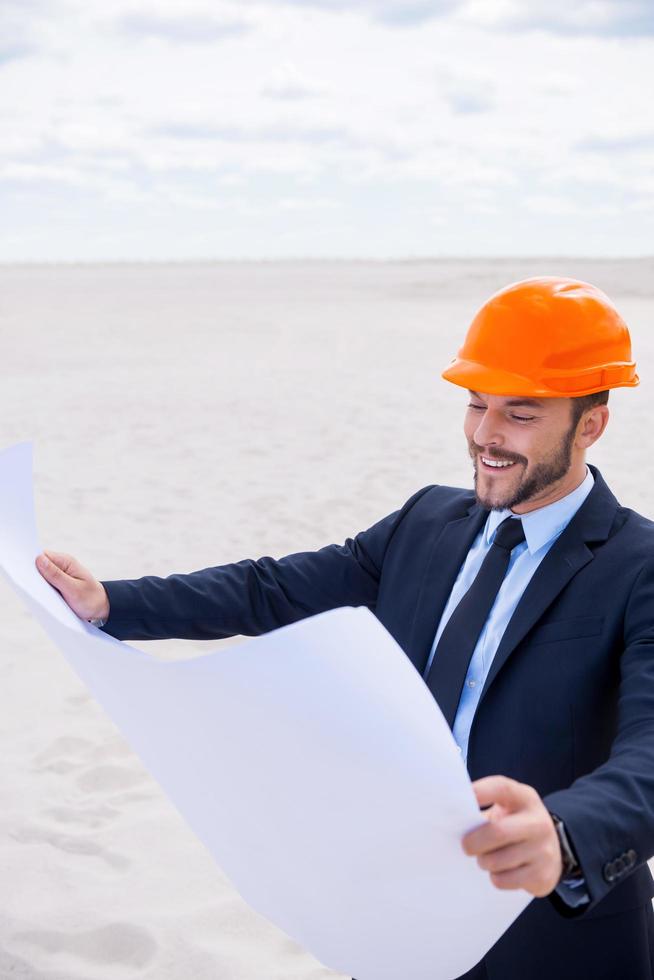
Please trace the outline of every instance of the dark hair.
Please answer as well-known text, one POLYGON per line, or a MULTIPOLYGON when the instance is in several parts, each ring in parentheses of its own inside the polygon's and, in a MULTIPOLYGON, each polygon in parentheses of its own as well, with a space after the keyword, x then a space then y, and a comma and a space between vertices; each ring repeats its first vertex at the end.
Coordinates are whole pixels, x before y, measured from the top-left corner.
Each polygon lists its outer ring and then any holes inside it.
POLYGON ((588 395, 576 397, 572 397, 572 420, 574 429, 584 413, 595 406, 607 404, 609 396, 609 390, 605 390, 588 395))

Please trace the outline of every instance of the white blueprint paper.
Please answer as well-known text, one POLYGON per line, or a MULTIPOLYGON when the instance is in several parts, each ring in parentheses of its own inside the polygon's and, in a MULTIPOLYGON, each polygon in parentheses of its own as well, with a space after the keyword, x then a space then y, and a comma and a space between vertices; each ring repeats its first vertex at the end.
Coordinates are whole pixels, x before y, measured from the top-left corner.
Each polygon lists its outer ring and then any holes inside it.
POLYGON ((525 892, 499 892, 460 847, 460 837, 481 820, 468 777, 450 732, 428 689, 394 640, 368 610, 345 608, 322 614, 229 649, 178 662, 162 662, 81 622, 35 569, 34 559, 40 550, 34 521, 30 444, 19 444, 0 453, 0 563, 12 585, 245 899, 328 966, 361 980, 450 980, 474 966, 530 901, 525 892))

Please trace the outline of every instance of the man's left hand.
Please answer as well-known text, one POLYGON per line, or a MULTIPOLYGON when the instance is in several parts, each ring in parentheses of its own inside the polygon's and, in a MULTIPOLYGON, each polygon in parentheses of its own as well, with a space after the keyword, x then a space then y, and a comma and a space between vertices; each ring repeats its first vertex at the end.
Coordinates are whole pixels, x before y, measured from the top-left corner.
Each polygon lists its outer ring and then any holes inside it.
POLYGON ((488 822, 464 835, 462 843, 465 854, 477 857, 477 862, 482 869, 489 871, 492 882, 498 889, 524 889, 537 897, 544 897, 554 890, 561 878, 563 866, 559 842, 552 818, 535 789, 504 776, 489 776, 472 783, 480 807, 491 807, 484 812, 488 822))

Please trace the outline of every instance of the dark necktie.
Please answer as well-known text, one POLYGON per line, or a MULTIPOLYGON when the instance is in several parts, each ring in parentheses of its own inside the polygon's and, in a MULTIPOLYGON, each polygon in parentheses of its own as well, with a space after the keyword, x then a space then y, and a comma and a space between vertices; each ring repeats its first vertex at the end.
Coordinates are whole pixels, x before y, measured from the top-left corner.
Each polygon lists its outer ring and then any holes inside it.
POLYGON ((453 725, 461 693, 472 655, 496 598, 508 567, 512 550, 526 538, 521 520, 509 517, 500 524, 496 531, 493 543, 470 587, 456 606, 440 637, 426 682, 451 728, 453 725))

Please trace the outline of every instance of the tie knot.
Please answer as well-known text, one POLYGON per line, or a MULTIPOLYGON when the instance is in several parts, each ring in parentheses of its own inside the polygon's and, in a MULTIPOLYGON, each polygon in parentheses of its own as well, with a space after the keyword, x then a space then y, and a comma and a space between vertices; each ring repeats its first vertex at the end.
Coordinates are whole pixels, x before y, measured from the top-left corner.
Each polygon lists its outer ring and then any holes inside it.
POLYGON ((493 544, 498 546, 510 552, 519 544, 525 540, 525 534, 521 519, 509 517, 504 520, 499 526, 496 531, 493 544))

